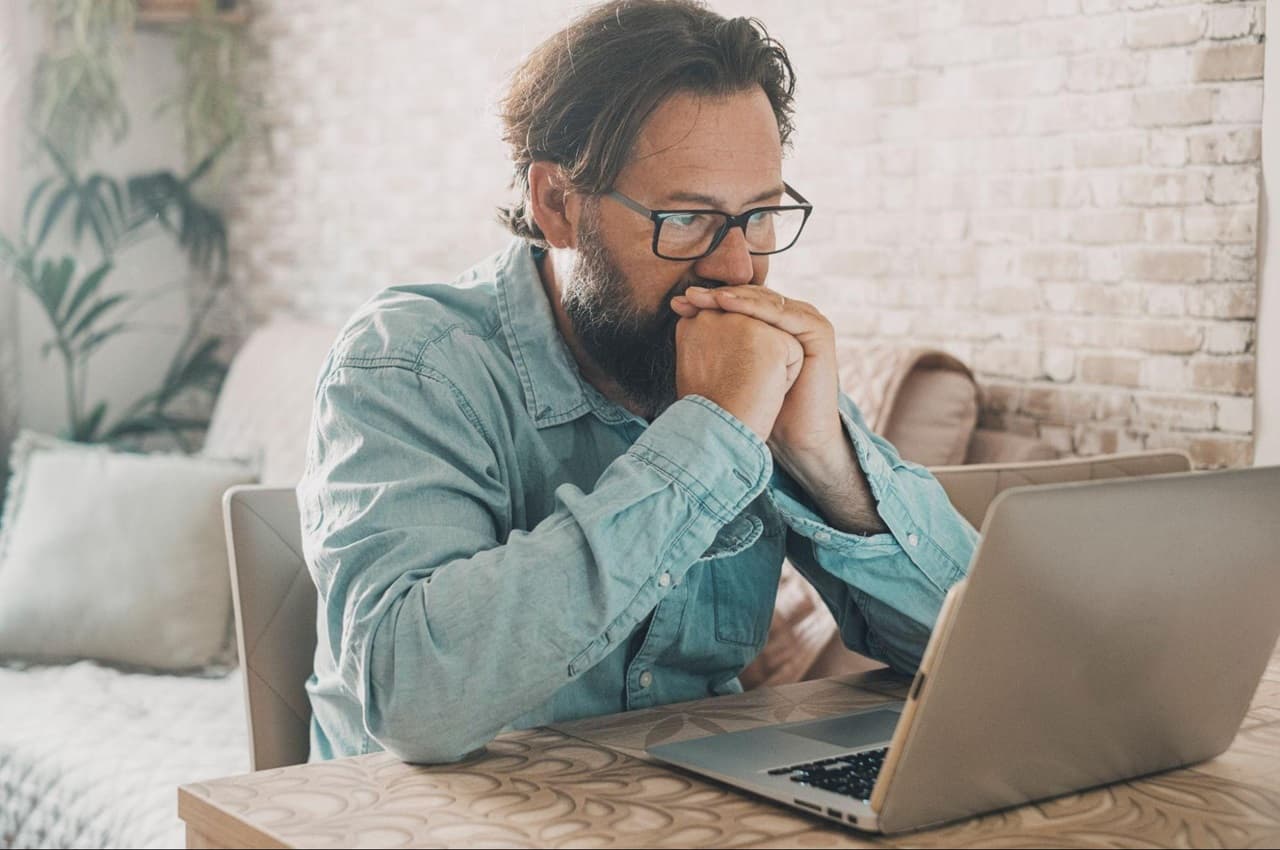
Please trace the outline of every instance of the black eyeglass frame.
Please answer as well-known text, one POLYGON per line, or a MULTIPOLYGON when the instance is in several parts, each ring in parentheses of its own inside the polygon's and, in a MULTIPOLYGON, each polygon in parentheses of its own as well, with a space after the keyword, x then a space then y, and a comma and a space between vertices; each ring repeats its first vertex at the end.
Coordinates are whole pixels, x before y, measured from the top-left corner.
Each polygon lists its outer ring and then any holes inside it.
POLYGON ((752 256, 767 256, 787 250, 797 242, 814 207, 792 187, 784 182, 784 192, 801 203, 793 205, 776 205, 755 207, 735 216, 718 209, 651 209, 615 189, 604 194, 633 211, 650 219, 654 224, 653 237, 651 247, 654 255, 662 259, 685 262, 702 259, 715 251, 732 228, 742 228, 745 238, 747 223, 751 217, 761 212, 804 210, 804 217, 795 235, 787 245, 770 251, 748 251, 752 256), (674 215, 713 214, 725 217, 725 222, 713 237, 707 249, 699 255, 688 257, 670 257, 659 252, 658 245, 661 230, 664 220, 674 215))

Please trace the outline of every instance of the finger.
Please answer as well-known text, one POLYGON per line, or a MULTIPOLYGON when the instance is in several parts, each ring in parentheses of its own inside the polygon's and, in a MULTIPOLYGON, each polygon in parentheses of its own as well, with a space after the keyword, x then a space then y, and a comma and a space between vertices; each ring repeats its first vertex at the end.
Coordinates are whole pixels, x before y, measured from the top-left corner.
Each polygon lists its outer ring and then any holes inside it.
POLYGON ((716 308, 750 316, 772 325, 795 336, 807 344, 821 339, 825 331, 826 320, 808 304, 783 298, 779 293, 760 286, 732 286, 713 289, 692 286, 686 290, 685 296, 692 305, 702 308, 716 308))
POLYGON ((676 296, 671 299, 670 305, 672 309, 683 318, 691 318, 697 315, 701 308, 694 306, 685 296, 676 296))

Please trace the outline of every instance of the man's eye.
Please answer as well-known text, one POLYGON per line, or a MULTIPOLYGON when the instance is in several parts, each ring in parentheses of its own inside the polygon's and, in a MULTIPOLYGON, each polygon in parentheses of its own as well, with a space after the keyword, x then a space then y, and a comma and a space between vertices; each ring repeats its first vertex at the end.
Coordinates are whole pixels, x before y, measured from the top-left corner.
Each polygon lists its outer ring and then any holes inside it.
POLYGON ((698 227, 705 223, 705 216, 700 214, 692 213, 687 214, 678 214, 667 216, 664 221, 667 226, 682 229, 693 229, 698 227))

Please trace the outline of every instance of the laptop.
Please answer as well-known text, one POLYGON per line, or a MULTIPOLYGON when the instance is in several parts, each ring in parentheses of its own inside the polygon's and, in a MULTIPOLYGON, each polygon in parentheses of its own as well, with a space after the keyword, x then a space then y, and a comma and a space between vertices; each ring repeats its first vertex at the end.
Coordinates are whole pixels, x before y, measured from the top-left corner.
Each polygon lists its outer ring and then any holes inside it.
POLYGON ((1280 634, 1280 466, 1007 489, 992 503, 968 578, 949 592, 905 701, 820 720, 768 726, 652 747, 647 751, 656 759, 861 830, 890 833, 916 829, 1206 760, 1226 750, 1239 728, 1280 634))

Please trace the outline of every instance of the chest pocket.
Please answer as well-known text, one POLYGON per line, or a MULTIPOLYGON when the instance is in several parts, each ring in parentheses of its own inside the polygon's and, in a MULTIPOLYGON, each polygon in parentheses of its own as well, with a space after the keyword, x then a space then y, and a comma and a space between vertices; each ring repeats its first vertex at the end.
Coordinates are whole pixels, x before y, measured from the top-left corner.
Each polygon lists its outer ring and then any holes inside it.
POLYGON ((773 512, 765 512, 763 516, 745 513, 725 527, 701 560, 711 579, 716 638, 719 642, 760 649, 767 638, 775 602, 783 555, 782 523, 773 512))

